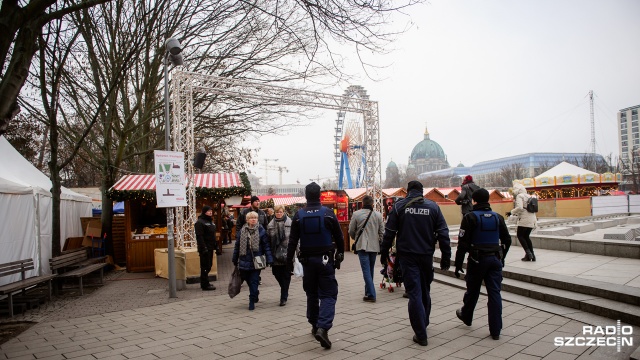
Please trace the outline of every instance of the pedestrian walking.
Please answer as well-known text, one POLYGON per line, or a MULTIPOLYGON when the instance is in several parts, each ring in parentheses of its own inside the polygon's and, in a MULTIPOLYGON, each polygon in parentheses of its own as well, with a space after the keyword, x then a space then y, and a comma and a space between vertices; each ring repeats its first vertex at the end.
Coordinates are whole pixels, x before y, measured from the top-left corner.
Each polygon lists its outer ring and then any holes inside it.
POLYGON ((506 255, 511 245, 511 237, 503 217, 492 210, 489 203, 489 192, 485 189, 481 188, 473 192, 473 210, 462 218, 459 233, 457 250, 455 260, 455 276, 459 278, 459 274, 464 272, 462 268, 465 256, 468 252, 467 265, 467 273, 465 277, 467 290, 464 295, 462 308, 456 311, 456 315, 467 327, 472 325, 474 310, 478 300, 483 280, 487 291, 488 299, 487 303, 489 328, 492 339, 499 340, 502 327, 502 309, 501 294, 502 270, 506 255))
POLYGON ((461 212, 463 216, 472 211, 472 195, 475 190, 479 189, 479 186, 475 184, 471 175, 467 175, 463 180, 461 187, 461 192, 459 196, 455 200, 456 204, 461 205, 461 212))
POLYGON ((362 271, 365 284, 365 291, 363 301, 368 302, 376 302, 376 292, 374 282, 374 269, 376 262, 377 255, 380 250, 380 245, 384 231, 384 222, 381 214, 373 209, 374 200, 372 196, 366 195, 363 199, 363 208, 353 213, 349 226, 349 236, 355 240, 355 250, 358 256, 362 271))
POLYGON ((417 181, 410 181, 407 186, 408 192, 405 198, 395 203, 388 217, 381 247, 381 264, 386 263, 394 238, 396 238, 396 249, 402 269, 404 284, 409 297, 408 308, 410 322, 414 332, 413 341, 422 346, 428 346, 427 328, 431 309, 430 286, 433 280, 433 257, 436 241, 441 251, 440 269, 448 270, 450 266, 451 251, 448 228, 440 208, 436 203, 423 197, 423 185, 417 181))
POLYGON ((329 349, 332 345, 327 333, 333 325, 338 291, 338 285, 335 275, 335 268, 339 269, 344 257, 344 239, 336 216, 332 210, 320 204, 320 186, 313 181, 305 187, 305 195, 307 202, 307 206, 297 211, 293 218, 287 254, 287 264, 292 272, 294 254, 299 243, 300 247, 299 260, 304 268, 303 287, 307 297, 307 318, 312 327, 312 334, 320 343, 323 348, 329 349))
POLYGON ((247 222, 240 229, 239 236, 235 244, 232 259, 233 264, 238 267, 242 280, 247 282, 249 289, 249 310, 254 310, 255 304, 259 302, 259 286, 261 269, 257 268, 254 259, 255 257, 265 255, 267 266, 273 265, 273 259, 266 231, 258 222, 259 215, 256 212, 250 211, 245 216, 247 222))
POLYGON ((536 261, 536 257, 534 251, 530 235, 533 230, 537 225, 537 218, 535 213, 528 212, 526 209, 527 202, 531 196, 527 194, 526 188, 521 183, 514 183, 513 187, 514 203, 514 209, 510 211, 512 215, 517 217, 516 225, 517 227, 516 233, 519 242, 525 252, 525 256, 520 260, 525 261, 536 261))
POLYGON ((280 286, 281 293, 279 306, 285 306, 288 298, 288 292, 291 280, 291 273, 286 265, 288 246, 291 230, 291 226, 292 222, 291 218, 286 215, 284 206, 277 204, 274 208, 274 219, 269 222, 267 230, 274 259, 274 263, 272 267, 272 273, 278 282, 280 286))

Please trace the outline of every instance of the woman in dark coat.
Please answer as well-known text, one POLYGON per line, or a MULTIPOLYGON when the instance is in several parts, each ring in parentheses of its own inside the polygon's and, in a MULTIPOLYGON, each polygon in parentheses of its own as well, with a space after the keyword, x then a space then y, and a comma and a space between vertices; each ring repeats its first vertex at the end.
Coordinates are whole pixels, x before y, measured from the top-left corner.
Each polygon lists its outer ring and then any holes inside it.
POLYGON ((285 306, 288 298, 288 292, 291 280, 291 273, 286 267, 287 250, 291 228, 292 221, 285 213, 284 206, 278 204, 275 208, 275 217, 269 222, 267 230, 274 259, 274 263, 272 267, 272 272, 279 284, 281 289, 280 306, 285 306), (279 261, 278 256, 279 247, 282 249, 281 254, 284 257, 279 261))
POLYGON ((204 291, 216 290, 216 287, 209 283, 208 275, 212 267, 213 254, 217 246, 216 239, 216 225, 214 224, 212 219, 213 211, 211 207, 204 205, 202 211, 202 212, 194 226, 196 235, 197 247, 200 259, 201 276, 200 274, 201 289, 204 291))
POLYGON ((268 267, 273 264, 273 260, 271 250, 266 231, 262 226, 258 224, 258 213, 251 211, 246 216, 246 223, 241 227, 238 239, 235 244, 232 260, 233 264, 238 267, 243 281, 246 281, 249 287, 249 310, 254 310, 256 304, 259 300, 259 291, 258 289, 260 278, 261 269, 255 269, 253 260, 255 256, 265 255, 268 267))

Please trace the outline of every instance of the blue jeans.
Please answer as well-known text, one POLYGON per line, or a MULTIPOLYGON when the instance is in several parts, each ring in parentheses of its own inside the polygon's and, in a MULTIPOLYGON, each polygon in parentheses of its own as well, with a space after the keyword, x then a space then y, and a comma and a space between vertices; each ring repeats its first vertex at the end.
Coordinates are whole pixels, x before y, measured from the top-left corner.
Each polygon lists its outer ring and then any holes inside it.
POLYGON ((247 282, 249 289, 249 296, 250 302, 256 302, 259 298, 259 291, 258 289, 261 270, 240 270, 242 280, 247 282))
POLYGON ((358 251, 358 255, 362 271, 365 284, 365 296, 369 297, 376 298, 376 294, 374 282, 373 280, 374 276, 374 267, 376 262, 377 252, 367 252, 363 250, 358 251))

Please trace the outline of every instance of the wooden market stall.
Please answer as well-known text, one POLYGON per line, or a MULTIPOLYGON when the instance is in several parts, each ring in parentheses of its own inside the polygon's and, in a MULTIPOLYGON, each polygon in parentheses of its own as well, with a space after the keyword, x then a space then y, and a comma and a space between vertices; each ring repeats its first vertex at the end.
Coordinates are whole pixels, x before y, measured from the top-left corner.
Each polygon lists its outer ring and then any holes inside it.
MULTIPOLYGON (((125 230, 126 267, 128 272, 142 272, 154 270, 154 249, 167 248, 167 229, 165 208, 157 208, 155 196, 155 174, 140 174, 138 175, 127 175, 121 178, 108 192, 108 196, 113 200, 125 202, 124 226, 125 230)), ((249 193, 251 189, 246 173, 220 173, 216 174, 196 174, 194 179, 196 191, 196 210, 198 216, 204 204, 214 208, 214 218, 218 230, 222 228, 221 224, 222 218, 221 214, 225 199, 233 197, 240 197, 249 193)))

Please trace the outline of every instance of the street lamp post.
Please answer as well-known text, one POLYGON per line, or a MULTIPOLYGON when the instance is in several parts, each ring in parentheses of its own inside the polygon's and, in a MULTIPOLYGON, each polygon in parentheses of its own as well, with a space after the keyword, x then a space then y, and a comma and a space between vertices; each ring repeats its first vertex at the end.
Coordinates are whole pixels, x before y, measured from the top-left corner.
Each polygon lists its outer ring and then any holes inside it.
MULTIPOLYGON (((170 62, 173 66, 182 65, 182 55, 180 55, 182 49, 178 40, 172 37, 166 40, 165 44, 166 50, 163 57, 164 71, 164 94, 165 116, 165 147, 167 151, 171 151, 170 140, 169 96, 168 81, 168 66, 170 62)), ((167 230, 168 252, 169 298, 177 298, 176 289, 175 251, 174 244, 174 207, 166 208, 167 212, 167 230)))

